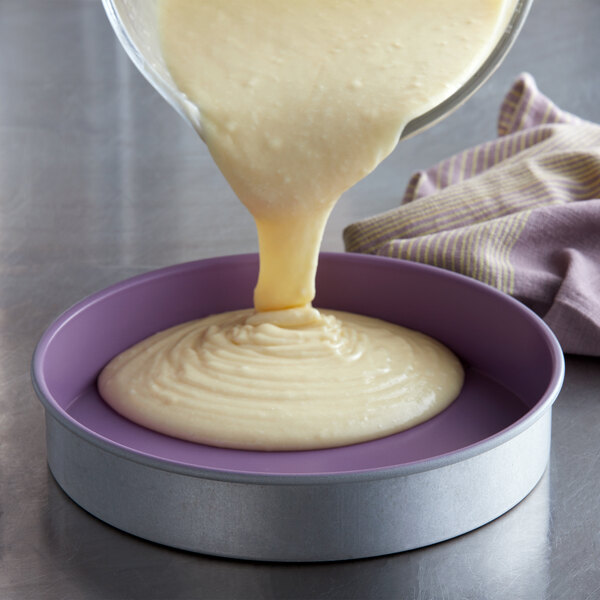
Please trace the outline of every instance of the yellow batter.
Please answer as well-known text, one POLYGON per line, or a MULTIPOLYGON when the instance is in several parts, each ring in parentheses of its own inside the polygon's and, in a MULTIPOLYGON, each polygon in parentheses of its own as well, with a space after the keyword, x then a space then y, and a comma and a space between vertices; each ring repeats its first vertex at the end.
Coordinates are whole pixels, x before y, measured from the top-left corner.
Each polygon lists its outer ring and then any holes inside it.
POLYGON ((237 448, 292 449, 336 446, 387 435, 423 421, 447 406, 461 389, 462 372, 455 357, 433 340, 397 327, 348 315, 322 316, 311 307, 319 247, 329 213, 341 194, 375 168, 394 148, 405 125, 453 94, 478 68, 498 41, 515 4, 510 0, 159 0, 159 23, 165 61, 179 89, 200 109, 199 129, 215 161, 256 222, 259 240, 260 272, 254 298, 256 315, 223 315, 168 331, 115 359, 102 374, 99 384, 102 395, 118 412, 149 427, 187 439, 237 448))
POLYGON ((419 333, 363 316, 328 311, 314 312, 315 321, 296 328, 280 327, 267 320, 257 323, 251 311, 236 311, 181 325, 153 336, 117 357, 101 380, 101 392, 121 414, 152 429, 193 441, 219 446, 264 450, 291 449, 298 450, 340 446, 391 434, 429 418, 448 405, 458 393, 462 382, 462 369, 457 359, 437 342, 419 333))

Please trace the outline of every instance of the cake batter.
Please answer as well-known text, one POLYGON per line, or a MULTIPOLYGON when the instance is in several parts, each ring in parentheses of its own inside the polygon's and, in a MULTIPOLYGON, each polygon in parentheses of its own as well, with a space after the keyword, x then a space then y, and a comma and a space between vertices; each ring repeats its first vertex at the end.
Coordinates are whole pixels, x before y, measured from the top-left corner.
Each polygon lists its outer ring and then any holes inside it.
POLYGON ((424 335, 366 317, 318 311, 311 306, 320 242, 329 213, 342 193, 374 169, 393 150, 406 124, 448 98, 477 70, 495 46, 515 5, 514 0, 294 0, 159 0, 158 15, 164 58, 178 89, 200 109, 197 126, 219 168, 256 221, 259 242, 260 271, 254 297, 254 310, 214 316, 163 332, 120 355, 100 374, 100 393, 118 412, 147 427, 192 441, 243 449, 292 450, 338 446, 389 435, 423 421, 443 410, 458 394, 464 377, 459 362, 447 349, 424 335))

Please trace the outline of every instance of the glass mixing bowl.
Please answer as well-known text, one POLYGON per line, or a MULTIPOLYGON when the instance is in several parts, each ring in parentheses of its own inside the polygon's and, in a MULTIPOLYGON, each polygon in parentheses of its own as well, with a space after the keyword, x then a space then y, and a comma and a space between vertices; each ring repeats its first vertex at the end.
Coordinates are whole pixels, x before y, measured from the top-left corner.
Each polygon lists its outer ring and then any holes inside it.
MULTIPOLYGON (((166 67, 161 53, 157 30, 156 11, 157 0, 103 0, 104 8, 120 42, 133 62, 145 77, 168 102, 202 135, 202 126, 198 109, 176 87, 166 67)), ((487 59, 470 79, 450 97, 435 107, 409 123, 405 128, 401 137, 406 138, 432 125, 461 105, 487 80, 501 62, 519 33, 533 0, 516 0, 515 7, 504 33, 487 59)))

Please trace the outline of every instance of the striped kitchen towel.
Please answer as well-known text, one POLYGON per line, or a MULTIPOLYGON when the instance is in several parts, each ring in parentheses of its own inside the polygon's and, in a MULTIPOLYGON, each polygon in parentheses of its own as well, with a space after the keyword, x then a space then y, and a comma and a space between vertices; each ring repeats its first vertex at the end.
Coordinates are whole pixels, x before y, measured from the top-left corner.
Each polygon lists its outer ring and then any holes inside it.
POLYGON ((375 254, 426 263, 473 277, 517 298, 538 313, 554 331, 565 352, 600 356, 600 126, 580 119, 561 110, 540 92, 531 76, 525 73, 516 81, 501 105, 498 126, 499 138, 456 155, 412 176, 400 207, 348 226, 344 232, 345 250, 375 254))

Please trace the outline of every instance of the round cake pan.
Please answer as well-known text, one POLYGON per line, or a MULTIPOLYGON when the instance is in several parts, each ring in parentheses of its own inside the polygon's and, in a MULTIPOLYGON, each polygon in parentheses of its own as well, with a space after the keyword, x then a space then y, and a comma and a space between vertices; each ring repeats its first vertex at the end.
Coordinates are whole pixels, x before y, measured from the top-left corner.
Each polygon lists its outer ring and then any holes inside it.
POLYGON ((532 490, 546 469, 550 449, 551 408, 563 382, 564 362, 558 342, 542 320, 517 301, 479 282, 440 269, 386 258, 351 254, 321 254, 315 306, 370 315, 422 331, 448 345, 463 361, 466 376, 463 388, 455 402, 438 416, 409 430, 374 441, 333 449, 297 452, 252 452, 211 447, 175 439, 141 427, 116 414, 98 397, 96 375, 113 356, 156 331, 209 314, 251 306, 258 265, 257 255, 230 256, 172 266, 130 279, 87 298, 65 312, 44 332, 33 358, 33 382, 46 413, 48 463, 57 482, 76 503, 100 519, 126 532, 169 546, 219 556, 272 561, 329 561, 375 556, 417 548, 455 537, 485 524, 512 508, 532 490))

